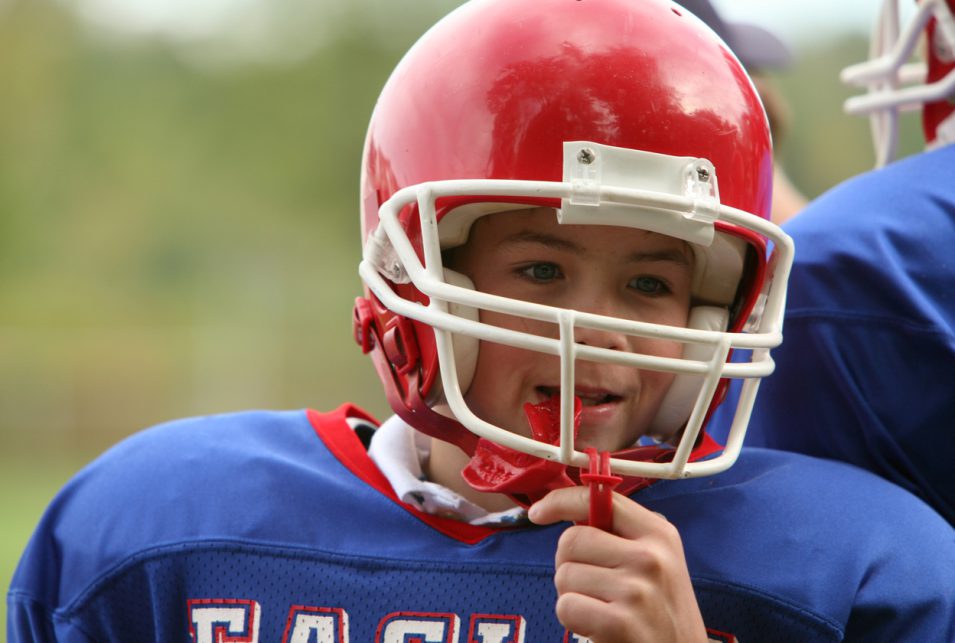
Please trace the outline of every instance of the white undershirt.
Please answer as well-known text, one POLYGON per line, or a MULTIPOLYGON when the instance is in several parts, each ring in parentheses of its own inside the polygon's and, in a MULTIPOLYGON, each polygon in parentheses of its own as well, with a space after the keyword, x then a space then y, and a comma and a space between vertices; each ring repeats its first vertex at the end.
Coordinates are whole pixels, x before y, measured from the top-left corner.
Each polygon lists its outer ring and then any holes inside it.
POLYGON ((412 428, 397 416, 392 416, 375 431, 368 453, 389 482, 398 498, 426 513, 460 520, 477 525, 511 525, 526 521, 526 512, 521 506, 499 512, 489 512, 445 486, 426 480, 424 473, 424 464, 430 456, 431 438, 412 428))

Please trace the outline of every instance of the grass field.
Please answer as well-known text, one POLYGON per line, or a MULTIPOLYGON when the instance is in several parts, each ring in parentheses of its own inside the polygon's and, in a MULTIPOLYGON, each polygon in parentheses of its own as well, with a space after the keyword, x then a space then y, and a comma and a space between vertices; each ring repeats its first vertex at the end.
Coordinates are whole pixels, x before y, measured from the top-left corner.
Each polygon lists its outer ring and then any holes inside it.
POLYGON ((89 457, 78 455, 43 455, 20 453, 5 453, 0 456, 0 544, 0 578, 2 578, 4 599, 0 607, 0 639, 6 640, 6 623, 7 617, 6 592, 21 553, 44 509, 59 488, 80 468, 88 461, 89 457))

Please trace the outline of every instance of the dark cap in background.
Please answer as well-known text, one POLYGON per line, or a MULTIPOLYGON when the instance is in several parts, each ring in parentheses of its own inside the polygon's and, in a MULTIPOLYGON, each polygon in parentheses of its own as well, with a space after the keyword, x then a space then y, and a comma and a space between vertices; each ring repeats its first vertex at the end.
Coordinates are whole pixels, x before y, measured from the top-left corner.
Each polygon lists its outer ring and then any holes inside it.
POLYGON ((755 24, 725 21, 717 12, 709 0, 674 0, 679 4, 701 19, 726 42, 747 69, 751 71, 787 68, 792 62, 792 53, 785 43, 777 36, 766 29, 755 24))

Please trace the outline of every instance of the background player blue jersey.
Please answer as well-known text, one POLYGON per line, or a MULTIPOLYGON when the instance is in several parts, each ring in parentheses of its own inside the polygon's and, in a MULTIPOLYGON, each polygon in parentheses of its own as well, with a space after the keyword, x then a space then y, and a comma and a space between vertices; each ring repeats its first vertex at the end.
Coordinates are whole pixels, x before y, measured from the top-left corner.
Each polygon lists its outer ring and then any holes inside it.
MULTIPOLYGON (((8 595, 10 641, 164 641, 437 642, 528 643, 582 640, 564 631, 554 616, 553 554, 564 525, 496 530, 423 514, 397 501, 345 418, 369 418, 348 405, 334 412, 242 413, 181 421, 155 428, 126 440, 79 473, 51 504, 25 552, 8 595)), ((955 545, 950 528, 922 503, 894 485, 850 467, 792 454, 752 449, 732 469, 715 477, 659 483, 634 495, 637 501, 665 516, 679 528, 704 620, 715 641, 955 641, 955 545)))
POLYGON ((937 151, 916 155, 850 180, 819 198, 785 227, 798 247, 790 281, 783 345, 774 351, 777 371, 761 385, 747 435, 747 443, 785 449, 847 461, 877 473, 921 496, 955 525, 955 271, 955 146, 950 145, 937 151))

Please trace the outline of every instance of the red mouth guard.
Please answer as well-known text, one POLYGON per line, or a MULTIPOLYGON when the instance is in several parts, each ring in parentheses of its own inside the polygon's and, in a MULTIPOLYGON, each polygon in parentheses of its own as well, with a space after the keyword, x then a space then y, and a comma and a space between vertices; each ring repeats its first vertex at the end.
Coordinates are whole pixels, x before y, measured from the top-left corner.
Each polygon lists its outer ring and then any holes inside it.
MULTIPOLYGON (((462 471, 462 477, 475 489, 483 492, 506 493, 522 505, 529 506, 554 489, 575 486, 576 482, 567 474, 567 466, 559 462, 547 460, 511 449, 482 438, 478 442, 473 456, 462 471)), ((609 453, 589 448, 590 466, 588 473, 580 472, 581 483, 590 485, 589 525, 609 531, 612 527, 612 491, 623 479, 610 473, 609 453)), ((556 396, 536 405, 525 403, 524 410, 534 439, 554 445, 558 444, 560 432, 560 398, 556 396)), ((574 431, 575 439, 579 428, 582 402, 575 396, 574 407, 574 431)))

